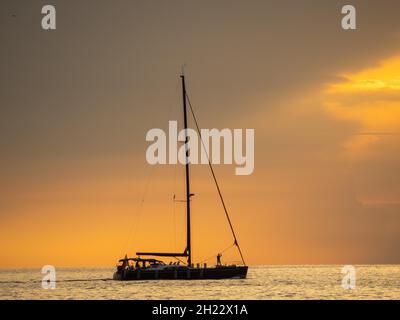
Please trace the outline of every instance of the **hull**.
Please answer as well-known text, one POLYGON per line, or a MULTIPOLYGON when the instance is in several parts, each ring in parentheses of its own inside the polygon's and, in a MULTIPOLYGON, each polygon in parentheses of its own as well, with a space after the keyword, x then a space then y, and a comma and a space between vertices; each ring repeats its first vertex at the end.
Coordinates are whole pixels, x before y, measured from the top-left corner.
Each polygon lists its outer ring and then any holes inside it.
POLYGON ((113 279, 122 281, 133 280, 190 280, 213 279, 241 279, 246 278, 248 267, 246 266, 222 266, 224 267, 206 268, 187 268, 183 267, 179 268, 169 268, 157 270, 136 269, 132 270, 127 269, 115 272, 113 279))

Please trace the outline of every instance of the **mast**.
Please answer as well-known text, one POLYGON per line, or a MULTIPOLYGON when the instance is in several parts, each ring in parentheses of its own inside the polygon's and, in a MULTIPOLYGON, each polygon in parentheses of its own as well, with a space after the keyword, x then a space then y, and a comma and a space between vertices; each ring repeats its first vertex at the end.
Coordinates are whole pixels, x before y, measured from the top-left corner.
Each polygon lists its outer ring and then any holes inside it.
POLYGON ((182 71, 181 77, 183 106, 184 123, 185 143, 185 166, 186 188, 186 197, 187 229, 187 243, 186 248, 183 253, 170 253, 148 252, 137 252, 138 257, 142 255, 151 256, 176 257, 187 257, 187 263, 189 267, 192 265, 191 238, 191 226, 190 203, 190 198, 194 195, 190 193, 189 163, 189 150, 188 143, 189 139, 188 134, 187 111, 187 103, 188 103, 196 128, 201 140, 202 145, 206 153, 209 167, 221 201, 226 217, 230 226, 234 241, 234 245, 237 247, 243 263, 243 265, 246 265, 235 233, 221 191, 209 157, 208 152, 202 139, 200 129, 192 107, 190 99, 186 92, 185 81, 185 77, 182 71))
POLYGON ((187 262, 190 267, 192 262, 191 259, 191 233, 190 210, 190 196, 191 198, 190 189, 189 167, 189 163, 188 136, 187 131, 188 127, 187 122, 187 115, 186 98, 185 77, 182 73, 181 77, 182 85, 183 111, 184 119, 185 143, 185 153, 186 161, 185 165, 186 187, 186 202, 187 224, 187 245, 186 250, 188 258, 187 262))

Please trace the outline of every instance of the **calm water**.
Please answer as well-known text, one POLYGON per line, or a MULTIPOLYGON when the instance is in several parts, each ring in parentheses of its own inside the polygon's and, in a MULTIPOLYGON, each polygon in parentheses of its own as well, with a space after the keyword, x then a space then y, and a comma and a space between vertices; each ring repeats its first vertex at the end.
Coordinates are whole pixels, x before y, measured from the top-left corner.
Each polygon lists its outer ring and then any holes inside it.
POLYGON ((369 266, 356 266, 356 288, 352 290, 344 290, 341 285, 343 275, 341 271, 342 266, 262 266, 250 267, 247 279, 235 280, 165 281, 144 281, 120 282, 111 280, 113 270, 105 268, 89 269, 57 269, 57 279, 56 290, 46 290, 41 287, 42 274, 39 269, 9 270, 0 270, 0 299, 400 299, 400 265, 371 265, 369 266))

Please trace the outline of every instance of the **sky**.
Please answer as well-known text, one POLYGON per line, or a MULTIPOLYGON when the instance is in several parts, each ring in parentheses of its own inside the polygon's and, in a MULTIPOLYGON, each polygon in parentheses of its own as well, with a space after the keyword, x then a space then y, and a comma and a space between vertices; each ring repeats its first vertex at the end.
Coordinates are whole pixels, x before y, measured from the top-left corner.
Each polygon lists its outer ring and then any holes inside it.
MULTIPOLYGON (((218 165, 215 170, 247 264, 365 264, 400 263, 400 64, 400 4, 397 0, 305 1, 284 0, 242 1, 82 1, 79 5, 68 1, 53 0, 57 11, 57 30, 44 32, 41 28, 41 8, 47 1, 4 0, 0 5, 0 86, 0 268, 40 267, 48 264, 65 267, 88 266, 112 266, 123 254, 133 255, 137 250, 183 251, 185 239, 184 206, 171 199, 184 197, 183 166, 150 166, 145 160, 147 131, 153 128, 167 128, 169 120, 182 120, 179 74, 184 64, 188 91, 201 128, 251 128, 255 130, 255 170, 251 176, 237 176, 231 165, 218 165), (357 30, 342 30, 341 25, 341 6, 352 3, 357 9, 357 30)), ((215 255, 234 243, 210 174, 203 164, 191 168, 194 262, 215 263, 215 255)), ((232 248, 223 253, 223 262, 239 260, 238 253, 232 248)))

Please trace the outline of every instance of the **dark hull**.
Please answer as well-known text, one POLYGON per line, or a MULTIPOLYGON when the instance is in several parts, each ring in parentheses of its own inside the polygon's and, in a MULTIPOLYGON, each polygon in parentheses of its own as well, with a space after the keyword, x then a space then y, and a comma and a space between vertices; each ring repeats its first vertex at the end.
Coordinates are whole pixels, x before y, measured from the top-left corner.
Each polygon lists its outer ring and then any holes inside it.
POLYGON ((206 268, 171 268, 159 270, 151 270, 141 269, 117 271, 114 275, 114 280, 123 280, 121 281, 130 280, 190 280, 213 279, 228 279, 235 278, 239 279, 246 278, 248 267, 246 266, 222 266, 224 267, 206 268))

